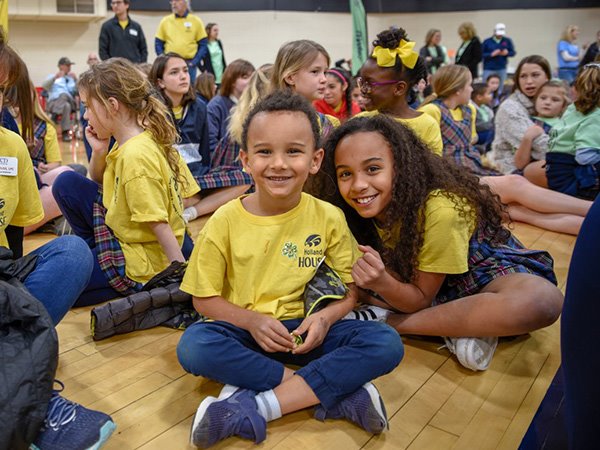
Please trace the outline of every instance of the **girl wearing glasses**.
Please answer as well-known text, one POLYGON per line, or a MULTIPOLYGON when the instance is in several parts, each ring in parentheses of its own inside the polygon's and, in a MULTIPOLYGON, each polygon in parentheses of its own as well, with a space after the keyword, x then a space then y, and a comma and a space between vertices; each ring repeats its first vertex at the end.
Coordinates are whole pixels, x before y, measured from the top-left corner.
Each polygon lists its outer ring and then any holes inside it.
POLYGON ((427 73, 424 61, 413 49, 415 43, 407 40, 406 32, 401 28, 382 31, 377 35, 377 39, 373 42, 374 48, 372 54, 361 68, 357 82, 365 101, 365 111, 357 116, 374 116, 381 113, 388 115, 409 128, 435 153, 441 155, 443 146, 439 126, 431 117, 413 109, 409 105, 414 94, 413 88, 422 80, 427 78, 427 73))
POLYGON ((575 88, 578 96, 574 103, 568 107, 558 124, 553 127, 550 138, 550 147, 546 157, 546 174, 549 188, 570 195, 591 200, 595 199, 599 191, 600 183, 599 175, 600 169, 600 63, 589 63, 583 67, 575 82, 575 88))

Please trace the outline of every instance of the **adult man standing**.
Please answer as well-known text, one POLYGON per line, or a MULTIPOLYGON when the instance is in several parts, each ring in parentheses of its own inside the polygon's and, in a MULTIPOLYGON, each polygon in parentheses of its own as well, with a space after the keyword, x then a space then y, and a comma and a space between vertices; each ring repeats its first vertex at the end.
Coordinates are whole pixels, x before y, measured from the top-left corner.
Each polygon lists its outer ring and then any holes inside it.
POLYGON ((196 74, 196 69, 200 61, 205 57, 208 52, 207 41, 207 36, 203 22, 200 18, 191 14, 188 2, 187 0, 171 0, 170 2, 173 13, 163 18, 160 23, 155 38, 155 49, 157 55, 170 52, 175 52, 185 59, 188 65, 191 81, 193 84, 196 74))
POLYGON ((66 142, 71 141, 71 130, 72 126, 71 119, 71 113, 76 110, 76 103, 75 99, 77 95, 76 82, 77 84, 77 75, 70 70, 73 63, 68 57, 61 57, 58 62, 58 73, 49 75, 42 85, 48 93, 48 98, 47 111, 53 115, 62 115, 60 123, 62 134, 62 139, 66 142))
POLYGON ((506 26, 502 23, 496 23, 494 30, 494 34, 492 37, 485 39, 482 45, 483 63, 483 81, 486 82, 488 76, 492 74, 496 74, 500 76, 499 94, 502 91, 507 74, 507 67, 508 57, 513 57, 516 53, 512 40, 505 36, 506 32, 506 26))
POLYGON ((111 5, 112 9, 115 14, 113 18, 103 23, 99 38, 99 54, 101 59, 105 60, 112 57, 123 57, 135 63, 146 63, 148 54, 146 40, 141 25, 137 22, 130 19, 128 12, 130 4, 130 0, 112 0, 111 5))

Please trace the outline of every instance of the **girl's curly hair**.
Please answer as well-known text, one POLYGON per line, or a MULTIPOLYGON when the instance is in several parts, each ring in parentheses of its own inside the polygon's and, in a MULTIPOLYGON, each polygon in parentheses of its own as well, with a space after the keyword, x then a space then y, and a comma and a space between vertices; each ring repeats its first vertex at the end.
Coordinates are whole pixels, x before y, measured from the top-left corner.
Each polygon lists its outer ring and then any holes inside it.
POLYGON ((415 279, 419 253, 423 244, 425 204, 431 191, 439 189, 453 202, 460 215, 473 221, 479 227, 483 226, 492 237, 492 243, 506 243, 511 233, 502 226, 503 207, 498 196, 493 193, 487 185, 480 184, 478 178, 452 163, 432 153, 409 128, 383 115, 372 117, 354 118, 332 132, 325 144, 325 158, 322 169, 332 181, 336 179, 335 152, 339 142, 345 137, 362 132, 378 132, 389 144, 394 160, 394 177, 391 202, 386 210, 384 222, 377 225, 390 230, 396 223, 400 223, 399 241, 394 249, 386 248, 378 235, 373 220, 364 219, 344 201, 337 189, 321 192, 321 197, 340 207, 344 212, 351 230, 359 242, 373 246, 381 254, 386 266, 397 272, 402 282, 411 282, 415 279))
MULTIPOLYGON (((400 58, 396 55, 396 61, 394 66, 389 69, 394 71, 397 79, 406 80, 410 89, 422 79, 427 80, 427 69, 423 58, 419 56, 415 65, 412 69, 404 66, 400 58)), ((380 32, 372 43, 374 47, 377 46, 388 49, 396 49, 399 45, 401 40, 410 41, 404 28, 393 28, 380 32)), ((409 103, 413 100, 408 99, 409 103)))

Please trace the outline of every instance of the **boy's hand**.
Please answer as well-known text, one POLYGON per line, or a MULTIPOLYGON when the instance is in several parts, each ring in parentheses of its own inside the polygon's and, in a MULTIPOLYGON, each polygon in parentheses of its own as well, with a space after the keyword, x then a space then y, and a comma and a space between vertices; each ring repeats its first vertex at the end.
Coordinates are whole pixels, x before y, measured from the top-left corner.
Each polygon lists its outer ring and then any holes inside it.
POLYGON ((369 246, 358 245, 358 249, 363 252, 363 256, 357 260, 352 269, 352 276, 357 286, 366 289, 376 290, 376 286, 378 286, 383 278, 387 273, 381 257, 378 252, 369 246))
POLYGON ((295 354, 303 354, 308 352, 321 345, 327 334, 330 327, 330 323, 325 316, 324 311, 320 311, 305 318, 298 328, 292 332, 292 336, 300 336, 306 333, 306 337, 303 343, 297 346, 291 351, 295 354))
POLYGON ((263 314, 257 313, 248 330, 262 349, 269 353, 280 352, 290 352, 294 347, 294 343, 293 338, 283 324, 278 320, 263 314))

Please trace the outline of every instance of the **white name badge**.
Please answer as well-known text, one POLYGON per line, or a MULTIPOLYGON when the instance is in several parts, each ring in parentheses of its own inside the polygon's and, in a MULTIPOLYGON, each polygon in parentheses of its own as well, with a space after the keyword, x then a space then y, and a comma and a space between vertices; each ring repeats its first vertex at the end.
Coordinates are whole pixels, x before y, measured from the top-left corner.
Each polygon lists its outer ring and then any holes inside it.
POLYGON ((188 143, 186 144, 176 144, 174 145, 186 163, 187 164, 198 162, 202 162, 202 157, 199 152, 199 144, 188 143))
POLYGON ((12 157, 0 156, 0 176, 17 176, 18 172, 18 160, 16 157, 12 157))
POLYGON ((130 29, 129 32, 132 36, 138 36, 138 34, 137 30, 133 29, 130 29))
POLYGON ((184 25, 186 28, 190 28, 192 27, 192 23, 190 22, 185 22, 184 25))

